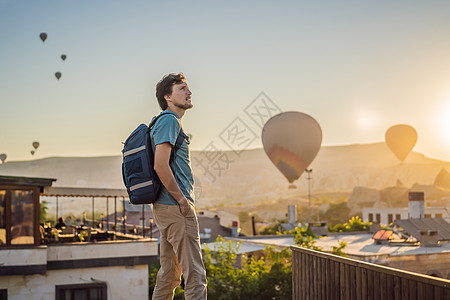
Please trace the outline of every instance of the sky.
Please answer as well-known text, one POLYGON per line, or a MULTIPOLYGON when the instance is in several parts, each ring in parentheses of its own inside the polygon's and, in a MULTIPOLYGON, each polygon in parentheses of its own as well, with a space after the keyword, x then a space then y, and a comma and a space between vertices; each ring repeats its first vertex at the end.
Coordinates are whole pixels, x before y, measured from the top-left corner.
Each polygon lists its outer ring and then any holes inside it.
POLYGON ((7 161, 35 159, 56 156, 86 156, 121 155, 122 143, 139 123, 147 123, 160 111, 155 98, 155 84, 167 73, 184 72, 190 86, 194 108, 186 112, 183 121, 184 131, 192 135, 191 150, 213 149, 226 150, 239 146, 227 143, 224 133, 236 124, 242 124, 258 137, 239 147, 261 148, 261 126, 247 112, 263 100, 281 111, 299 111, 310 115, 319 122, 323 133, 323 146, 327 146, 383 142, 386 130, 395 124, 409 124, 416 129, 419 138, 413 150, 430 157, 450 161, 450 1, 444 1, 239 1, 94 1, 0 0, 0 153, 7 153, 7 161), (31 155, 32 141, 39 141, 41 146, 31 155), (49 35, 44 43, 38 36, 42 31, 49 35), (53 75, 58 71, 63 74, 59 81, 53 75), (67 59, 62 61, 60 54, 67 54, 67 59))

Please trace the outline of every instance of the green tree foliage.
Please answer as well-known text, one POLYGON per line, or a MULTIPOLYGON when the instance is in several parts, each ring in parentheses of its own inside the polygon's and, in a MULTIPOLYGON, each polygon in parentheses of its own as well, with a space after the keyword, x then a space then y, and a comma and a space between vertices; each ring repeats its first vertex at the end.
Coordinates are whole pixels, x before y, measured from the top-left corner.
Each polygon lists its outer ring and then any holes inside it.
POLYGON ((344 222, 349 219, 352 215, 349 215, 349 209, 347 205, 347 201, 344 199, 340 199, 338 202, 334 203, 330 203, 329 207, 325 213, 321 217, 322 219, 327 221, 329 223, 327 224, 335 225, 344 222))
POLYGON ((47 212, 48 208, 47 206, 48 202, 46 201, 42 201, 40 204, 40 221, 41 223, 45 223, 47 219, 47 212))
POLYGON ((336 255, 346 257, 348 257, 349 256, 342 251, 344 250, 347 245, 345 241, 339 241, 338 239, 339 245, 340 246, 332 246, 332 251, 329 253, 336 255))
POLYGON ((294 240, 297 246, 319 251, 323 251, 323 249, 315 244, 318 237, 313 234, 309 228, 302 228, 301 226, 297 226, 295 229, 295 233, 294 240))
POLYGON ((328 229, 331 232, 350 232, 365 231, 369 231, 371 223, 372 222, 363 222, 361 218, 358 216, 354 216, 350 219, 349 219, 347 223, 342 224, 338 224, 333 227, 330 226, 328 229))
POLYGON ((267 226, 262 230, 259 233, 259 235, 274 235, 287 234, 288 232, 281 233, 281 224, 286 223, 287 223, 287 219, 279 220, 274 224, 269 226, 267 226))
MULTIPOLYGON (((237 252, 238 249, 234 248, 232 241, 225 241, 219 236, 216 242, 217 247, 213 251, 207 248, 205 250, 204 259, 207 275, 208 285, 207 290, 209 299, 225 300, 232 299, 259 299, 263 300, 292 299, 292 256, 289 249, 285 249, 281 251, 276 251, 272 248, 268 247, 264 250, 264 255, 258 260, 243 254, 239 259, 237 252)), ((149 265, 149 281, 150 293, 152 295, 156 280, 159 264, 149 265)), ((180 286, 175 290, 174 299, 184 299, 184 291, 180 286)))

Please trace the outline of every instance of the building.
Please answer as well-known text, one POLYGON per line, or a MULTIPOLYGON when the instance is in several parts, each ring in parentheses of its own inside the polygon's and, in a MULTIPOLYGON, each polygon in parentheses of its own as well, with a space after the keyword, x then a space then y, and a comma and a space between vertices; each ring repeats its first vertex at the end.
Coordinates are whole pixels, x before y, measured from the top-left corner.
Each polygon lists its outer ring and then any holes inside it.
MULTIPOLYGON (((374 222, 382 224, 392 224, 395 220, 408 219, 409 217, 409 209, 406 207, 402 208, 363 208, 362 212, 363 216, 363 220, 367 220, 370 222, 374 222)), ((450 210, 445 207, 425 207, 424 218, 444 218, 448 222, 450 222, 450 210)))
POLYGON ((450 210, 446 207, 425 207, 425 196, 424 192, 409 192, 408 197, 408 208, 363 208, 363 220, 380 224, 391 224, 397 220, 402 220, 414 218, 443 218, 448 224, 450 221, 450 210))
POLYGON ((40 216, 40 208, 39 203, 40 195, 51 195, 55 192, 58 197, 68 196, 91 197, 93 202, 96 197, 126 197, 126 191, 102 189, 66 189, 52 190, 51 186, 55 179, 4 176, 0 176, 0 299, 147 299, 149 294, 148 279, 148 264, 157 262, 157 240, 139 237, 130 237, 116 232, 95 228, 82 228, 91 235, 91 242, 80 241, 84 235, 77 232, 65 234, 53 229, 49 237, 39 224, 40 216), (96 235, 105 237, 103 241, 99 238, 92 238, 96 235))

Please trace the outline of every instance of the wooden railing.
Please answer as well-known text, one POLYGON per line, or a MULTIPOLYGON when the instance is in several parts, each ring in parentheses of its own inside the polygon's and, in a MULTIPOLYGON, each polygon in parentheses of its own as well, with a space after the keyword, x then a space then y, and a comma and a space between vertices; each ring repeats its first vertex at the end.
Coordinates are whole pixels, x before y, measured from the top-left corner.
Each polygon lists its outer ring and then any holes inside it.
POLYGON ((450 300, 450 280, 447 280, 391 268, 308 249, 292 246, 292 279, 293 299, 346 299, 441 299, 450 300))

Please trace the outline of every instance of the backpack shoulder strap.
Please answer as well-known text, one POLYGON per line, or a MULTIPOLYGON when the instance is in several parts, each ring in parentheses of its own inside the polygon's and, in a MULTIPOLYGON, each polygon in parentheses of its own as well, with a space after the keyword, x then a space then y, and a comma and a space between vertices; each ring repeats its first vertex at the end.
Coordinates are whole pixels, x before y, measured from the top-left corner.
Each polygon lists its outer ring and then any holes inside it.
POLYGON ((148 127, 149 127, 149 132, 151 128, 155 125, 157 120, 161 117, 165 115, 171 114, 168 112, 163 112, 158 115, 153 117, 148 127))
MULTIPOLYGON (((173 145, 169 161, 169 165, 173 165, 174 158, 177 151, 181 146, 185 138, 185 135, 180 123, 180 130, 176 141, 174 147, 173 145)), ((151 128, 155 125, 156 121, 161 117, 165 115, 172 114, 168 112, 162 112, 162 113, 158 115, 153 117, 148 127, 149 127, 148 132, 150 133, 151 128)))

